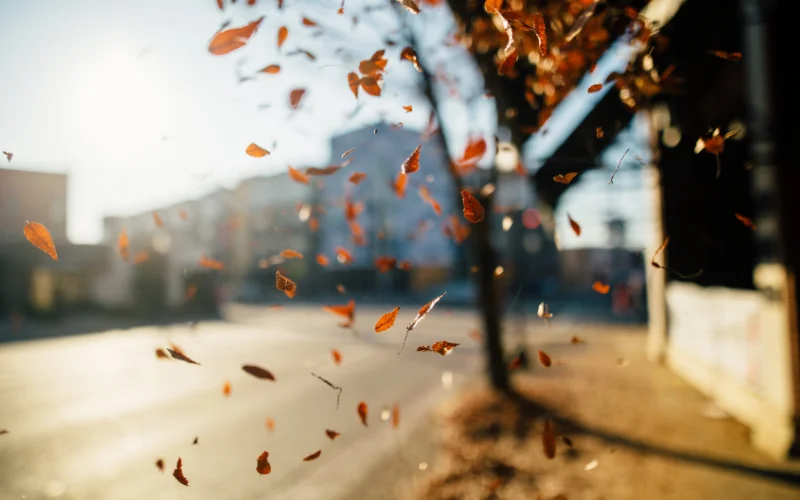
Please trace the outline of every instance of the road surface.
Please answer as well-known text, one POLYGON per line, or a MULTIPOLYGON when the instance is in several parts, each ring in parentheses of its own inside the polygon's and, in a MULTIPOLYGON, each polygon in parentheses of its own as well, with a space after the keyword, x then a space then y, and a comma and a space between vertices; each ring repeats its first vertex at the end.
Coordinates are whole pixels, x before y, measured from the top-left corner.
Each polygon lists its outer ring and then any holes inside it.
POLYGON ((364 482, 369 468, 396 451, 398 444, 435 403, 481 368, 480 344, 468 336, 476 321, 473 314, 437 308, 412 332, 404 354, 396 355, 405 329, 417 310, 401 310, 395 327, 379 335, 372 332, 375 321, 392 306, 357 311, 357 335, 336 325, 340 320, 316 307, 297 306, 283 309, 238 305, 227 308, 225 321, 130 329, 0 345, 0 428, 9 432, 0 436, 0 499, 158 500, 203 499, 345 499, 349 489, 364 482), (463 344, 446 356, 415 352, 417 346, 445 339, 463 344), (155 348, 168 348, 171 341, 201 365, 156 358, 155 348), (273 372, 277 381, 259 380, 241 370, 243 364, 259 365, 273 372), (267 450, 273 472, 263 477, 256 470, 256 458, 267 450), (340 407, 336 409, 336 392, 311 375, 312 371, 343 388, 340 407), (393 429, 384 411, 396 403, 400 408, 400 427, 393 429), (180 456, 189 487, 179 484, 171 474, 180 456), (368 428, 362 425, 355 409, 361 400, 369 404, 368 428), (342 365, 334 364, 330 350, 334 348, 342 353, 342 365), (325 437, 326 428, 342 433, 334 442, 325 437), (322 449, 320 459, 306 463, 302 458, 322 449), (221 389, 227 380, 233 389, 227 398, 221 389), (274 432, 266 427, 266 418, 275 419, 274 432), (163 473, 154 465, 159 458, 165 462, 163 473))

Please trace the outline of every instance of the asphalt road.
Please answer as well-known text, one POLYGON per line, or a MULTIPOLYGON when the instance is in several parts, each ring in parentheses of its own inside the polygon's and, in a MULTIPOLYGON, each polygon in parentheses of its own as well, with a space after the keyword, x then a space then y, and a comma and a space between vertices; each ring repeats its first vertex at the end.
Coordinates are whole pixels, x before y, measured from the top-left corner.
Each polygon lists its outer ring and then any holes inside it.
POLYGON ((393 307, 357 311, 357 333, 337 327, 339 319, 315 307, 270 308, 232 305, 226 312, 227 321, 122 330, 0 345, 0 428, 9 432, 0 436, 0 499, 160 500, 201 499, 345 499, 352 487, 363 484, 370 467, 391 456, 420 419, 439 401, 481 367, 480 344, 468 335, 476 323, 473 314, 437 308, 412 332, 404 354, 396 355, 407 324, 418 311, 402 309, 393 329, 378 335, 371 329, 380 315, 393 307), (201 365, 155 358, 155 348, 167 348, 172 341, 201 365), (415 352, 417 346, 445 339, 463 344, 446 356, 415 352), (259 380, 241 370, 242 364, 255 364, 272 371, 277 381, 259 380), (273 472, 263 477, 256 470, 256 458, 267 450, 273 472), (340 407, 336 409, 336 392, 311 375, 312 371, 343 388, 340 407), (179 484, 171 474, 179 456, 190 486, 179 484), (369 404, 368 428, 362 425, 355 409, 361 400, 369 404), (396 403, 400 408, 400 426, 393 430, 386 410, 396 403), (334 364, 330 351, 337 348, 343 356, 341 365, 334 364), (320 459, 306 463, 302 458, 322 449, 320 459), (325 428, 342 433, 334 442, 327 438, 325 428), (221 390, 225 381, 230 381, 232 392, 226 397, 221 390), (266 427, 266 418, 274 418, 274 432, 266 427), (164 459, 165 471, 159 471, 154 462, 164 459))

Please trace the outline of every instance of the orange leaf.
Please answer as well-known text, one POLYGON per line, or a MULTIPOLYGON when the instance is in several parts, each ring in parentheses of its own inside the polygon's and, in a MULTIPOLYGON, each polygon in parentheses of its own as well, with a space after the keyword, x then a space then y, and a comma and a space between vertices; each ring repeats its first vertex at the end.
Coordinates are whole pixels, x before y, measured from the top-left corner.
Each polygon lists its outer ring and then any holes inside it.
POLYGON ((402 7, 403 7, 411 13, 416 15, 420 13, 420 10, 416 3, 412 0, 398 0, 398 1, 402 7))
POLYGON ((163 459, 158 459, 155 464, 158 469, 162 472, 163 472, 164 468, 164 463, 163 459))
POLYGON ((242 27, 234 28, 219 32, 211 40, 208 48, 209 52, 215 55, 223 55, 233 51, 245 45, 250 37, 253 35, 265 17, 262 17, 242 27))
POLYGON ((300 103, 306 92, 306 90, 301 88, 302 89, 295 89, 290 92, 290 105, 292 109, 297 109, 300 103))
POLYGON ((516 50, 512 50, 501 63, 498 69, 498 74, 506 76, 513 76, 513 70, 518 58, 516 50))
POLYGON ((276 288, 284 292, 287 297, 291 298, 295 298, 297 286, 295 282, 285 276, 278 270, 276 273, 276 288))
POLYGON ((466 146, 462 156, 457 163, 460 168, 473 168, 484 155, 487 150, 487 145, 485 140, 481 137, 470 138, 466 146))
POLYGON ((257 459, 257 465, 256 470, 259 474, 264 475, 268 475, 271 471, 271 466, 268 460, 269 453, 265 450, 257 459))
POLYGON ((333 441, 334 439, 340 435, 340 433, 336 431, 328 429, 326 429, 325 432, 328 437, 333 441))
POLYGON ((394 183, 393 184, 393 188, 397 197, 402 198, 404 197, 406 188, 408 183, 408 178, 407 174, 406 174, 401 171, 398 175, 394 183))
POLYGON ((588 89, 588 93, 594 93, 599 91, 603 88, 603 84, 592 84, 588 89))
POLYGON ((224 396, 228 397, 231 395, 232 389, 231 383, 229 381, 225 381, 223 385, 222 392, 224 396))
POLYGON ((457 343, 454 343, 447 341, 439 341, 430 346, 421 346, 417 348, 417 352, 434 352, 444 356, 450 352, 454 348, 461 344, 457 343))
POLYGON ((303 254, 294 250, 290 249, 284 249, 280 254, 280 256, 286 259, 290 259, 295 258, 301 259, 303 258, 303 254))
POLYGON ((360 79, 360 83, 361 87, 364 91, 370 95, 375 96, 380 96, 382 90, 379 84, 380 80, 379 78, 371 76, 365 76, 360 79))
POLYGON ((466 190, 462 190, 461 193, 462 197, 463 211, 464 216, 470 223, 477 223, 483 221, 485 217, 485 212, 484 208, 474 196, 466 190))
POLYGON ((348 84, 352 93, 353 93, 356 98, 358 97, 359 86, 360 84, 360 79, 357 73, 353 72, 348 73, 348 84))
POLYGON ((343 264, 350 263, 354 261, 352 254, 347 250, 341 247, 337 247, 336 249, 337 261, 343 264))
POLYGON ((572 181, 578 174, 577 172, 572 172, 564 174, 560 174, 553 177, 553 180, 558 183, 566 185, 571 183, 572 181))
POLYGON ((367 174, 362 172, 355 172, 349 177, 349 181, 354 184, 357 185, 367 177, 367 174))
POLYGON ((182 462, 181 458, 178 458, 176 466, 173 472, 173 475, 177 481, 186 486, 190 485, 189 484, 189 480, 184 476, 182 469, 182 462))
POLYGON ((224 6, 223 5, 223 0, 216 0, 217 2, 218 8, 221 10, 223 10, 224 6))
POLYGON ((343 167, 338 165, 333 165, 326 167, 322 168, 312 167, 306 169, 306 174, 314 176, 322 176, 331 175, 339 171, 343 167))
POLYGON ((327 305, 323 307, 323 310, 336 315, 345 317, 349 321, 347 321, 346 325, 350 325, 354 321, 355 311, 355 301, 351 300, 345 305, 327 305))
POLYGON ((336 365, 340 365, 342 360, 342 358, 341 353, 337 350, 332 348, 331 352, 333 359, 333 360, 336 365))
POLYGON ((290 178, 298 182, 304 184, 309 184, 309 177, 306 175, 290 166, 288 166, 288 170, 290 178))
POLYGON ((201 365, 178 350, 168 348, 167 350, 173 358, 192 364, 201 365))
POLYGON ((164 349, 160 348, 157 348, 155 352, 158 359, 169 359, 169 357, 164 349))
POLYGON ((362 402, 359 403, 357 408, 357 412, 364 426, 367 427, 368 407, 366 403, 362 401, 362 402))
POLYGON ((380 74, 384 72, 384 69, 388 61, 384 58, 385 50, 379 50, 374 53, 370 59, 361 61, 359 65, 359 70, 363 75, 375 77, 376 79, 380 79, 380 74))
POLYGON ((410 262, 406 260, 399 262, 397 266, 399 269, 407 271, 411 270, 412 266, 411 262, 410 262))
POLYGON ((246 153, 253 157, 259 158, 271 154, 267 149, 262 148, 254 143, 252 143, 246 147, 246 153))
POLYGON ((437 216, 443 214, 440 206, 436 200, 432 198, 429 191, 426 186, 421 186, 419 189, 419 193, 424 202, 428 204, 432 207, 434 211, 437 216))
POLYGON ((392 426, 393 428, 397 428, 399 427, 400 419, 399 404, 394 404, 392 410, 392 415, 391 413, 392 421, 392 426))
POLYGON ((536 34, 539 41, 539 53, 543 58, 547 53, 547 40, 545 23, 542 15, 540 12, 536 12, 534 19, 534 30, 536 34))
POLYGON ((549 419, 545 419, 544 426, 542 437, 542 441, 543 449, 545 456, 549 459, 553 459, 556 455, 556 448, 557 442, 554 430, 552 425, 549 419))
POLYGON ((50 233, 44 225, 34 222, 27 222, 23 229, 24 235, 29 242, 50 256, 53 260, 58 261, 57 252, 50 233))
POLYGON ((139 251, 135 256, 133 260, 133 264, 136 265, 141 264, 148 261, 149 259, 149 255, 148 253, 144 251, 139 251))
POLYGON ((413 108, 413 106, 411 105, 404 105, 402 106, 405 111, 409 113, 412 112, 413 108))
POLYGON ((304 26, 313 27, 317 26, 317 23, 309 18, 303 17, 302 22, 302 23, 304 26))
POLYGON ((751 219, 736 212, 735 216, 737 220, 738 220, 745 226, 752 230, 756 230, 756 225, 753 223, 751 219))
POLYGON ((503 1, 504 0, 485 0, 485 2, 484 7, 487 12, 495 12, 499 11, 502 5, 503 1))
POLYGON ((381 273, 385 273, 395 268, 397 264, 397 259, 392 257, 382 256, 375 259, 374 263, 377 268, 381 273))
POLYGON ((576 236, 580 236, 581 232, 581 228, 580 225, 567 214, 568 220, 570 225, 576 236))
POLYGON ((273 374, 269 371, 265 369, 255 365, 242 365, 242 370, 251 375, 257 378, 262 379, 273 381, 276 380, 273 374))
POLYGON ((605 294, 609 293, 610 289, 610 285, 606 284, 603 283, 599 281, 595 281, 592 286, 592 289, 597 292, 601 294, 605 294))
POLYGON ((322 451, 320 450, 319 450, 314 453, 305 457, 303 460, 306 461, 311 461, 315 460, 321 455, 322 451))
POLYGON ((420 155, 421 145, 419 145, 403 163, 401 167, 401 174, 410 174, 418 171, 420 167, 420 155))
POLYGON ((155 226, 159 228, 163 228, 164 224, 163 221, 157 211, 153 211, 152 215, 155 226))
POLYGON ((571 340, 571 344, 577 344, 584 343, 584 341, 578 337, 576 336, 572 336, 571 340))
POLYGON ((742 57, 742 52, 735 52, 729 53, 724 51, 718 50, 712 50, 708 53, 717 57, 730 61, 736 62, 741 61, 742 57))
POLYGON ((281 70, 281 66, 276 64, 271 64, 259 71, 268 74, 278 74, 281 70))
POLYGON ((288 36, 288 28, 284 26, 281 26, 278 31, 277 40, 277 46, 280 50, 281 47, 284 43, 288 36))
POLYGON ((317 263, 321 266, 328 266, 329 264, 329 259, 325 256, 321 254, 317 254, 316 259, 317 263))
POLYGON ((265 421, 266 426, 269 431, 274 432, 275 428, 275 422, 273 418, 271 417, 267 417, 266 422, 265 421))
POLYGON ((413 321, 406 326, 406 333, 400 350, 398 354, 402 353, 403 350, 406 343, 409 332, 413 330, 425 317, 432 308, 445 296, 446 292, 442 294, 423 306, 419 311, 413 321))
POLYGON ((353 152, 357 148, 352 148, 344 152, 341 156, 341 158, 344 158, 353 152))
POLYGON ((398 315, 400 308, 396 306, 396 308, 389 312, 381 316, 376 323, 374 328, 376 333, 379 333, 387 330, 391 328, 394 324, 398 315))
POLYGON ((400 56, 401 60, 406 60, 410 61, 418 72, 423 72, 423 69, 419 63, 417 54, 413 48, 409 46, 404 48, 401 52, 400 56))
POLYGON ((201 255, 200 260, 199 258, 198 264, 202 267, 217 270, 223 270, 225 267, 223 263, 219 261, 212 259, 207 258, 205 255, 201 255))
POLYGON ((544 367, 548 367, 549 368, 552 364, 551 358, 548 354, 541 350, 538 350, 538 358, 540 362, 544 367))

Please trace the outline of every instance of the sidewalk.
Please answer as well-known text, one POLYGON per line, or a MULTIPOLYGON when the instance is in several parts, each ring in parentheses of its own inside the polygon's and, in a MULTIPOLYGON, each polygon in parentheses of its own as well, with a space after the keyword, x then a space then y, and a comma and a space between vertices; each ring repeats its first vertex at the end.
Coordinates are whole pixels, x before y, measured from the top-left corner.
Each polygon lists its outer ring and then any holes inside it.
POLYGON ((431 419, 419 423, 415 437, 404 446, 403 455, 412 459, 377 466, 372 486, 383 481, 404 481, 389 498, 426 499, 545 499, 594 500, 793 499, 800 498, 800 464, 778 463, 758 454, 748 443, 747 428, 725 416, 705 398, 665 368, 647 362, 644 356, 645 331, 640 328, 564 325, 554 322, 549 328, 540 322, 529 331, 531 366, 512 375, 521 398, 503 398, 486 390, 481 383, 443 404, 431 419), (542 432, 545 417, 551 419, 558 437, 556 458, 548 460, 543 453, 542 432), (536 353, 539 348, 548 353, 554 362, 549 369, 539 364, 536 353), (573 334, 587 343, 571 344, 573 334), (417 465, 424 460, 428 466, 424 472, 417 465))

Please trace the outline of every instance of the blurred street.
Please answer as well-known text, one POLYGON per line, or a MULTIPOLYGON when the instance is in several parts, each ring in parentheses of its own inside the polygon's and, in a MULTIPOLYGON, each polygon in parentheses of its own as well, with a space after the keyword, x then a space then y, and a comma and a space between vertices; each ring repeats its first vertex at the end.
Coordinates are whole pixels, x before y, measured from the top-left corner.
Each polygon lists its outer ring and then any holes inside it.
POLYGON ((0 345, 0 428, 10 431, 0 438, 0 499, 166 499, 347 498, 348 490, 361 481, 375 462, 397 451, 400 441, 434 404, 481 366, 479 342, 467 336, 475 321, 471 314, 437 309, 411 333, 404 354, 396 356, 407 323, 416 315, 416 309, 403 308, 393 329, 376 335, 372 325, 390 307, 356 311, 356 333, 336 327, 339 319, 315 307, 268 308, 261 306, 230 306, 224 315, 229 320, 129 329, 0 345), (414 352, 417 346, 445 339, 462 344, 448 356, 414 352), (156 359, 155 348, 168 348, 171 341, 201 366, 170 359, 156 359), (243 364, 260 365, 275 374, 276 382, 257 379, 240 370, 243 364), (261 477, 256 471, 256 457, 268 450, 273 473, 261 477), (179 456, 190 487, 186 488, 170 476, 179 456), (312 371, 343 388, 340 407, 336 410, 336 392, 311 375, 312 371), (364 429, 355 410, 360 400, 369 404, 369 427, 364 429), (400 426, 393 430, 386 412, 396 402, 400 409, 400 426), (330 352, 334 348, 342 352, 342 365, 335 366, 330 352), (320 449, 323 455, 314 462, 304 462, 302 458, 320 449), (332 443, 324 433, 329 428, 342 434, 332 443), (225 380, 233 387, 229 398, 222 393, 225 380), (274 418, 275 431, 267 430, 266 418, 274 418), (158 470, 154 462, 164 459, 164 473, 158 470))

